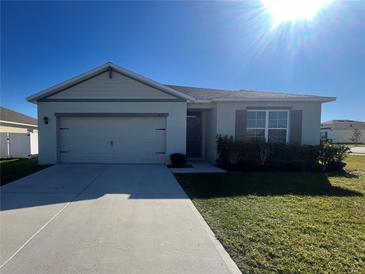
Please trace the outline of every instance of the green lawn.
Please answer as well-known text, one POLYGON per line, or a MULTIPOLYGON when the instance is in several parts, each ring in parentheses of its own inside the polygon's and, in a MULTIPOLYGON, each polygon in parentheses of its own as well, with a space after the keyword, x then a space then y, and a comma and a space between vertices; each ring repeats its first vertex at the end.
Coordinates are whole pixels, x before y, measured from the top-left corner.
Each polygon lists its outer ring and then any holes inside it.
POLYGON ((40 170, 45 168, 49 166, 39 166, 37 161, 37 157, 32 159, 10 159, 0 160, 0 185, 4 185, 22 177, 26 176, 40 170))
POLYGON ((243 273, 365 273, 365 156, 349 156, 347 160, 349 173, 344 174, 334 173, 308 172, 272 172, 260 173, 256 172, 217 174, 193 174, 175 175, 209 225, 243 273))

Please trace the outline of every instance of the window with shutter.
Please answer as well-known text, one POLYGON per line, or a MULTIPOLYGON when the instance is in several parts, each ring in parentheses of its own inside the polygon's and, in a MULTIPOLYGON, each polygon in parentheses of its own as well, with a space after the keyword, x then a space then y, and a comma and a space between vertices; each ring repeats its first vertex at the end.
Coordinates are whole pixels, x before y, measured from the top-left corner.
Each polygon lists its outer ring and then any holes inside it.
POLYGON ((247 127, 246 132, 248 140, 260 140, 268 142, 279 143, 288 143, 288 128, 289 110, 248 110, 247 113, 247 127))

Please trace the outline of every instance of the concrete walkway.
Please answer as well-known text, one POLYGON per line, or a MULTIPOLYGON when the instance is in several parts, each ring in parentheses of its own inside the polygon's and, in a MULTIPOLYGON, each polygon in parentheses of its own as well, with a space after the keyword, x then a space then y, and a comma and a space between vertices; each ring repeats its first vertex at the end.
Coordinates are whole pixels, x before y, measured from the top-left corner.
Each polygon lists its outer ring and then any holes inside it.
POLYGON ((168 169, 164 166, 154 165, 57 165, 1 187, 0 235, 0 256, 1 273, 241 273, 220 244, 168 169))

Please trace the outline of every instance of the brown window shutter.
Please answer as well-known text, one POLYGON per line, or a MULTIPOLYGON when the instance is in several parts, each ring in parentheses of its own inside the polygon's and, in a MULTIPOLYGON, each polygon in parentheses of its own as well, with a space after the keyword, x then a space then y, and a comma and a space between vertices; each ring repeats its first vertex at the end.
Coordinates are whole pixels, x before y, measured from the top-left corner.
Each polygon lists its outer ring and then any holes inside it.
POLYGON ((240 141, 241 141, 245 140, 247 128, 246 111, 247 110, 236 110, 236 114, 235 131, 235 140, 240 141))
POLYGON ((301 144, 302 140, 301 141, 302 133, 302 110, 291 110, 290 115, 290 126, 289 131, 290 129, 289 136, 289 143, 294 144, 301 144))

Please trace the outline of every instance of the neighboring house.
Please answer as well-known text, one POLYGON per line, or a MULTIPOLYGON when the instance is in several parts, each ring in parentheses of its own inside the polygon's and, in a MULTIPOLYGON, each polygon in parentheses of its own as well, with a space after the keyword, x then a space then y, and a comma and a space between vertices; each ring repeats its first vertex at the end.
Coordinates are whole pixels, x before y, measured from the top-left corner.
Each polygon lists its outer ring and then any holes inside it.
POLYGON ((329 140, 334 143, 354 143, 353 139, 354 135, 354 131, 355 129, 360 132, 359 143, 365 143, 365 122, 349 120, 332 120, 321 123, 321 139, 329 140))
POLYGON ((34 156, 38 154, 38 131, 37 120, 29 116, 11 110, 6 108, 0 107, 0 158, 26 158, 34 156))
POLYGON ((319 144, 320 137, 321 104, 336 100, 332 97, 309 96, 283 93, 247 91, 234 91, 167 85, 156 82, 111 63, 107 63, 95 69, 31 96, 26 99, 38 105, 39 134, 40 150, 39 160, 41 164, 50 164, 59 162, 72 163, 167 163, 171 153, 187 153, 189 158, 204 159, 214 162, 216 158, 216 138, 217 134, 234 136, 238 140, 252 139, 303 144, 319 144))
POLYGON ((2 107, 0 107, 0 132, 17 133, 21 133, 36 132, 38 127, 37 123, 37 119, 34 118, 23 114, 18 112, 13 111, 9 109, 2 107))

